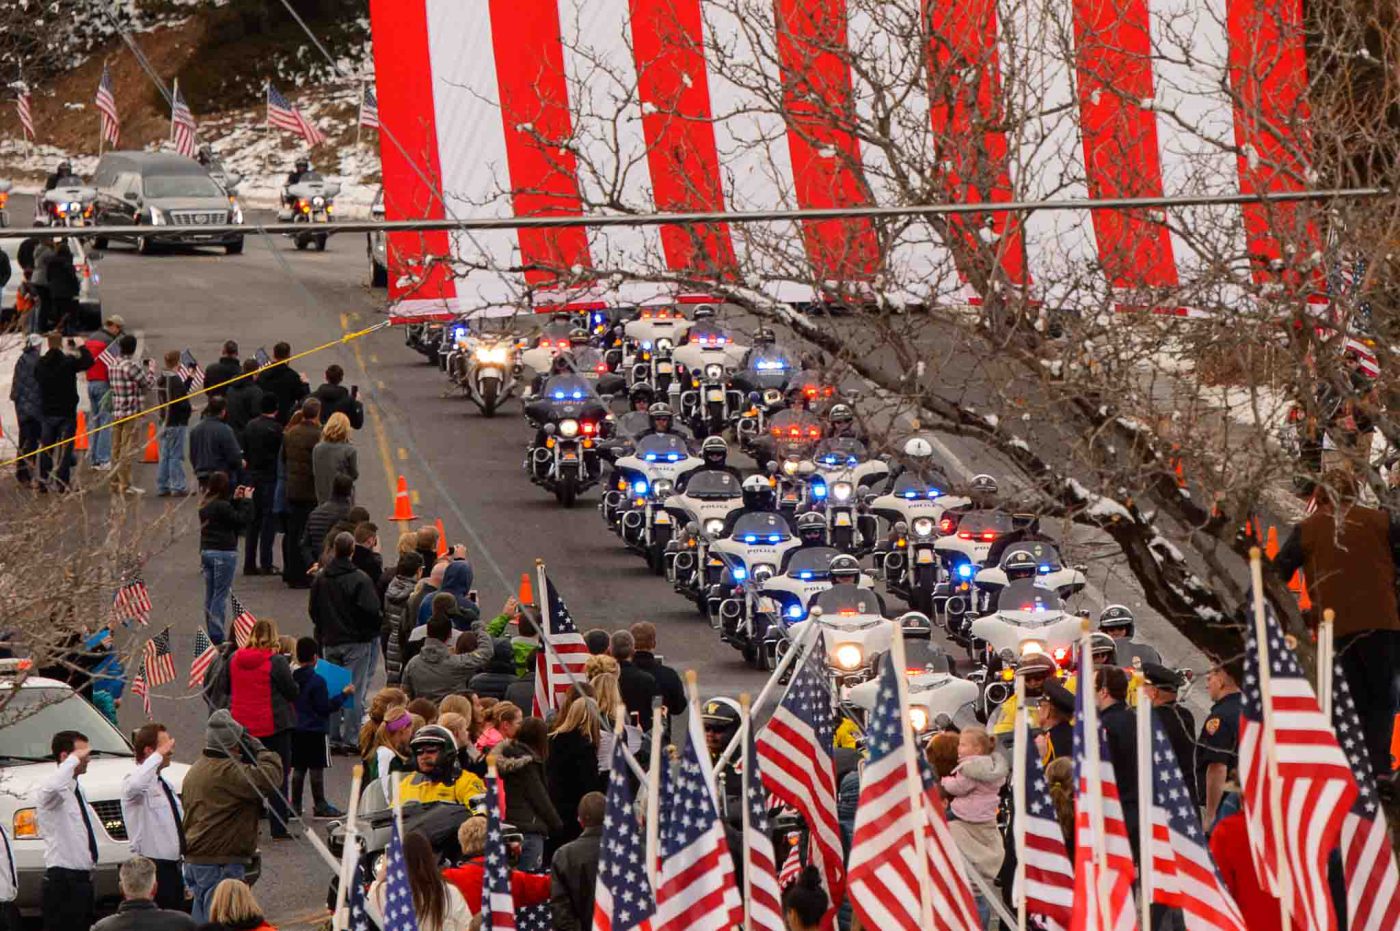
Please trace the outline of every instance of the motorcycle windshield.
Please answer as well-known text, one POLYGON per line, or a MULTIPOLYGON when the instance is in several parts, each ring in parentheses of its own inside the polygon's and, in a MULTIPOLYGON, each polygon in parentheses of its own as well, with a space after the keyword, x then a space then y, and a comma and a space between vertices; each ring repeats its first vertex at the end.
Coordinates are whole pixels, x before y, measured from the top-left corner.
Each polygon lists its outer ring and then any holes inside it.
POLYGON ((795 370, 795 361, 783 351, 776 349, 769 349, 765 351, 753 353, 748 361, 747 370, 760 375, 785 375, 795 370))
POLYGON ((998 598, 997 611, 1012 611, 1044 616, 1044 623, 1050 623, 1058 619, 1057 615, 1064 613, 1064 604, 1054 591, 1039 586, 1032 579, 1016 580, 1002 590, 998 598))
POLYGON ((814 458, 818 465, 825 467, 835 467, 839 466, 854 467, 868 458, 866 447, 861 441, 853 438, 842 437, 828 439, 819 444, 814 454, 814 458))
POLYGON ((81 178, 73 175, 69 175, 58 179, 54 186, 55 189, 68 188, 78 188, 87 186, 81 178))
POLYGON ((965 540, 976 540, 980 542, 992 542, 1013 529, 1013 520, 1010 514, 999 511, 984 510, 968 512, 959 520, 957 533, 958 537, 965 540))
POLYGON ((586 379, 579 375, 571 373, 553 376, 546 382, 542 393, 547 400, 562 402, 578 402, 596 397, 596 392, 594 388, 586 379))
POLYGON ((774 512, 755 512, 745 514, 737 519, 733 528, 732 538, 748 544, 776 544, 785 542, 791 538, 791 530, 787 522, 781 514, 774 512))
POLYGON ((873 590, 848 584, 842 584, 819 593, 814 601, 814 606, 821 609, 824 619, 832 619, 843 616, 864 615, 880 615, 880 607, 873 590))
POLYGON ((936 472, 931 473, 927 481, 922 477, 911 472, 905 472, 896 479, 890 492, 894 496, 910 500, 939 498, 947 493, 948 483, 945 477, 936 472))
POLYGON ((1060 571, 1063 567, 1060 555, 1054 544, 1042 541, 1019 543, 1010 546, 1001 558, 1000 567, 1005 568, 1008 558, 1017 553, 1029 553, 1036 559, 1040 574, 1047 574, 1060 571))
POLYGON ((148 175, 145 180, 145 193, 148 199, 173 198, 225 197, 224 193, 212 179, 205 175, 182 174, 178 175, 148 175))
POLYGON ((942 673, 950 671, 947 653, 937 644, 928 639, 911 637, 905 637, 906 671, 912 674, 920 674, 930 671, 942 673))
POLYGON ((666 434, 651 434, 638 441, 634 455, 648 462, 678 462, 689 457, 689 453, 687 445, 683 438, 676 434, 668 433, 666 434))
POLYGON ((841 554, 839 550, 829 547, 804 548, 794 552, 789 560, 786 575, 804 581, 826 579, 829 575, 829 569, 832 559, 841 554))
POLYGON ((707 323, 693 325, 688 332, 688 342, 705 347, 715 347, 727 345, 731 340, 727 332, 722 328, 716 325, 707 323))
POLYGON ((714 470, 706 470, 694 474, 687 483, 685 491, 686 495, 702 500, 723 500, 741 497, 742 491, 739 479, 729 472, 714 470))

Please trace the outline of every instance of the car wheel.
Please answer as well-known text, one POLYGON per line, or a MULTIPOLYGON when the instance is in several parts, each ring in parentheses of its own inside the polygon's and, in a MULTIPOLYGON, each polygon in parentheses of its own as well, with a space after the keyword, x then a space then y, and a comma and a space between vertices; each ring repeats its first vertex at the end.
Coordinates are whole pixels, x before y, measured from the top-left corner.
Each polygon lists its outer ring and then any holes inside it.
POLYGON ((244 248, 244 239, 241 237, 225 246, 226 255, 238 255, 242 253, 244 248))
POLYGON ((94 249, 103 250, 108 247, 108 241, 106 237, 97 236, 93 238, 92 242, 94 249))
POLYGON ((327 244, 327 236, 323 234, 315 236, 315 250, 319 252, 324 252, 327 244))
POLYGON ((387 283, 388 277, 387 272, 387 268, 376 263, 371 263, 371 286, 378 288, 387 287, 387 283))

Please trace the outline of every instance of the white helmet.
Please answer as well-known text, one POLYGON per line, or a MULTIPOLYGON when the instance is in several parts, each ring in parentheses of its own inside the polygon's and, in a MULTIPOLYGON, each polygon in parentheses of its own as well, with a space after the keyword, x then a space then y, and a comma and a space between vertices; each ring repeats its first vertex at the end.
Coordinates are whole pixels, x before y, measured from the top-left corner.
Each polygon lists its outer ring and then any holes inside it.
POLYGON ((903 452, 905 456, 915 459, 925 459, 933 457, 933 446, 925 437, 916 436, 909 439, 904 443, 903 452))

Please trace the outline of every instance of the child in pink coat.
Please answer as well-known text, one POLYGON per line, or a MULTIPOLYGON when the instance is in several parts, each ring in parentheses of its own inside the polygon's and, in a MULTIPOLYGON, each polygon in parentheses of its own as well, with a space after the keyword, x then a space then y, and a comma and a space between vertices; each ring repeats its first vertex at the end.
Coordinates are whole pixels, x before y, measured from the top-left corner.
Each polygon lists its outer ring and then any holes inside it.
POLYGON ((985 729, 975 726, 964 728, 960 733, 958 747, 958 764, 951 774, 941 780, 942 789, 952 798, 950 805, 955 818, 972 823, 990 823, 995 821, 999 805, 1000 791, 1007 781, 1009 770, 1005 757, 994 752, 995 742, 985 729))

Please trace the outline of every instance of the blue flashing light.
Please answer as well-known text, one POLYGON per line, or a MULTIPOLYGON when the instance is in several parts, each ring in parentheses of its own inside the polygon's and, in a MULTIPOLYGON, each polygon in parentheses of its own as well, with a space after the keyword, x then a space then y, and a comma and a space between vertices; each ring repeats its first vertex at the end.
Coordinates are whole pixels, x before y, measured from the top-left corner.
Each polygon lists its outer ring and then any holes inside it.
POLYGON ((837 464, 839 458, 834 455, 827 455, 820 458, 820 460, 823 465, 831 466, 837 464))
POLYGON ((646 494, 648 490, 648 482, 644 479, 637 479, 633 485, 633 490, 635 494, 642 495, 646 494))
POLYGON ((969 563, 960 563, 957 568, 958 576, 963 579, 970 579, 973 575, 973 566, 969 563))
POLYGON ((769 535, 768 540, 771 543, 778 543, 782 541, 782 536, 778 534, 769 535))
POLYGON ((575 390, 572 394, 572 400, 581 400, 584 396, 582 390, 575 390))
POLYGON ((756 543, 758 539, 757 535, 753 534, 746 534, 743 538, 743 542, 747 544, 751 544, 756 543))
POLYGON ((656 461, 656 454, 649 452, 644 454, 643 458, 647 461, 656 461))
POLYGON ((806 581, 812 579, 812 572, 808 571, 800 571, 798 574, 799 579, 806 581))
POLYGON ((804 615, 802 607, 796 603, 788 607, 786 612, 788 617, 794 619, 801 619, 804 615))
POLYGON ((737 582, 743 582, 747 577, 747 570, 742 567, 736 567, 731 570, 731 577, 737 582))
POLYGON ((1042 574, 1048 574, 1052 571, 1050 565, 1046 564, 1041 564, 1039 567, 1039 572, 1042 574))
POLYGON ((934 488, 929 488, 927 492, 927 497, 931 499, 939 497, 942 493, 940 489, 934 488))
POLYGON ((676 462, 681 458, 679 454, 674 452, 666 453, 666 462, 676 462))
POLYGON ((553 397, 557 400, 562 400, 566 397, 565 393, 561 390, 557 390, 553 393, 553 397))
POLYGON ((917 490, 906 490, 902 495, 907 499, 913 499, 919 496, 917 490))
POLYGON ((453 338, 456 340, 460 340, 465 337, 468 329, 464 326, 458 326, 453 329, 453 338))
POLYGON ((777 360, 761 359, 756 361, 755 365, 755 369, 759 371, 781 371, 786 369, 785 361, 777 360))
POLYGON ((823 499, 827 496, 827 486, 823 483, 813 483, 811 486, 812 495, 816 498, 823 499))

